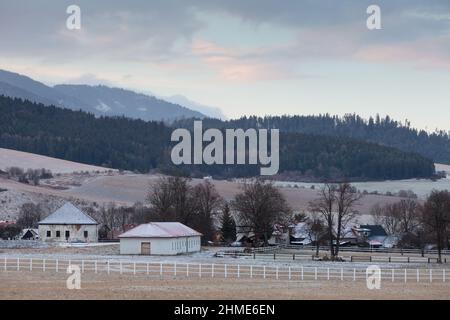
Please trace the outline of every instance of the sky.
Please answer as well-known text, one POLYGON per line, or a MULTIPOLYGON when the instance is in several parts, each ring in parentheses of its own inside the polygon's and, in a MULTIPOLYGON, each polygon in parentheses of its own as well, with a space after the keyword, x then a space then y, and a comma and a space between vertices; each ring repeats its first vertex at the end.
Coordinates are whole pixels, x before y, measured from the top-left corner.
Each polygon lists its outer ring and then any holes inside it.
POLYGON ((231 118, 249 115, 339 114, 356 113, 366 117, 377 114, 390 116, 401 121, 408 119, 413 126, 431 131, 437 129, 450 131, 450 12, 450 0, 339 0, 130 0, 126 1, 58 0, 0 0, 0 68, 27 75, 46 84, 69 83, 102 84, 127 88, 160 96, 183 95, 199 103, 220 108, 225 115, 231 118), (81 30, 68 30, 66 8, 73 3, 81 7, 81 30), (381 30, 369 30, 366 25, 368 5, 377 4, 381 10, 381 30))

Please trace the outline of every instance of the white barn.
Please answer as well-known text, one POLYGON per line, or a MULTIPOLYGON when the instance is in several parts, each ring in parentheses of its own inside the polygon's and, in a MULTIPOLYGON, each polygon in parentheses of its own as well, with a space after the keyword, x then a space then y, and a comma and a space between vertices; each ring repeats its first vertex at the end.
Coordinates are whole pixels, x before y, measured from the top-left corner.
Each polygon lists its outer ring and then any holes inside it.
POLYGON ((46 218, 39 222, 39 237, 42 241, 51 242, 98 242, 98 223, 88 215, 70 203, 66 203, 66 204, 51 214, 46 218))
POLYGON ((124 233, 119 236, 120 242, 120 254, 141 255, 173 255, 196 252, 200 251, 201 245, 201 238, 202 234, 178 222, 152 222, 154 223, 142 224, 124 233))

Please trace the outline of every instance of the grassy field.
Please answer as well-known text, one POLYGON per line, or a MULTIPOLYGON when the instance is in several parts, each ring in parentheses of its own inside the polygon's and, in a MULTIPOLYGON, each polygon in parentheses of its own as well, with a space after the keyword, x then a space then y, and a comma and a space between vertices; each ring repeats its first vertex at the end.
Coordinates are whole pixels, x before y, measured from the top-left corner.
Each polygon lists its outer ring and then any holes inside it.
POLYGON ((67 274, 63 273, 48 272, 44 274, 38 271, 17 271, 0 272, 0 299, 48 299, 52 300, 73 299, 198 299, 206 300, 211 299, 227 300, 232 299, 244 300, 249 299, 335 299, 339 300, 358 299, 450 299, 450 284, 442 282, 424 283, 407 282, 409 283, 383 281, 379 290, 368 290, 365 281, 340 281, 336 280, 326 281, 280 281, 248 279, 158 279, 126 274, 102 274, 86 273, 81 276, 81 290, 68 290, 66 284, 67 274))

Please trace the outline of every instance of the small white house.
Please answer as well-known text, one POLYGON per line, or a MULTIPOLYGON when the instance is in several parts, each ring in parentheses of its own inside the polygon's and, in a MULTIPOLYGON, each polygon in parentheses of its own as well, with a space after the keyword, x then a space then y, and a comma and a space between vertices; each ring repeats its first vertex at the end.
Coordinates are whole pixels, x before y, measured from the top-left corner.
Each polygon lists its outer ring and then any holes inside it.
POLYGON ((201 245, 201 238, 202 234, 178 222, 152 222, 154 223, 142 224, 124 233, 119 236, 120 242, 120 254, 139 255, 173 255, 196 252, 200 251, 201 245))
POLYGON ((43 241, 50 242, 48 241, 57 242, 98 242, 98 223, 88 215, 70 203, 66 203, 66 204, 50 215, 46 218, 39 222, 39 238, 43 241))

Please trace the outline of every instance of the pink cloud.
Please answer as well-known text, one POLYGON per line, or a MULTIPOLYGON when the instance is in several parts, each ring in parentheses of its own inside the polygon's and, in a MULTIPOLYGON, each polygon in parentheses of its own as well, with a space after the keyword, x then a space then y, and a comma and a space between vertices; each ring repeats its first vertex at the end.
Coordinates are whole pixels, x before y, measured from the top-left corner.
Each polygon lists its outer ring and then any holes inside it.
POLYGON ((411 64, 419 68, 450 68, 450 35, 429 40, 423 40, 414 42, 385 45, 373 45, 362 48, 355 52, 354 57, 363 61, 393 63, 400 63, 411 64))
POLYGON ((192 53, 197 56, 210 68, 216 72, 222 80, 249 82, 271 80, 279 80, 293 77, 295 73, 282 63, 274 61, 267 61, 262 58, 261 53, 266 49, 246 49, 224 48, 214 43, 202 40, 195 40, 192 45, 192 53))

